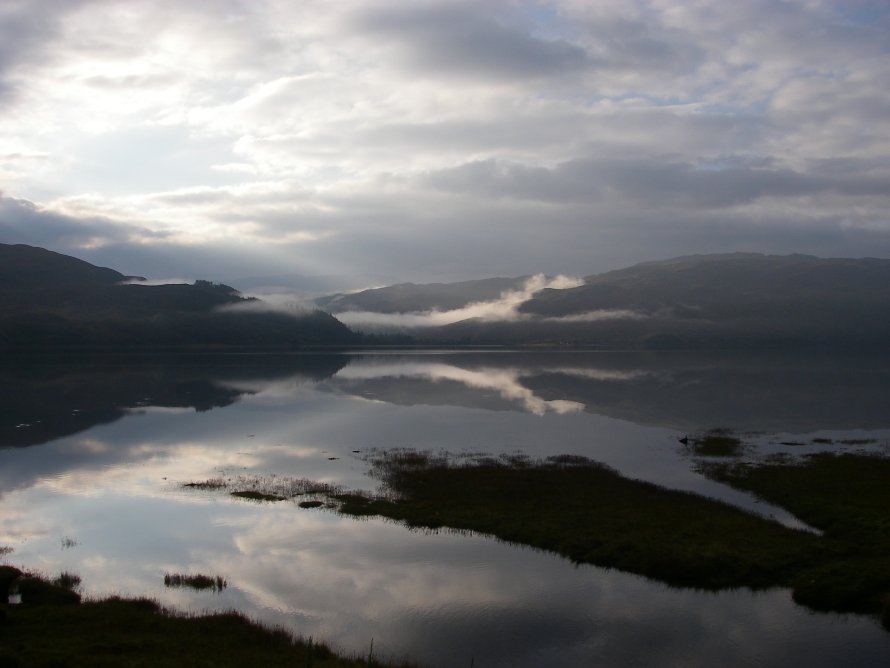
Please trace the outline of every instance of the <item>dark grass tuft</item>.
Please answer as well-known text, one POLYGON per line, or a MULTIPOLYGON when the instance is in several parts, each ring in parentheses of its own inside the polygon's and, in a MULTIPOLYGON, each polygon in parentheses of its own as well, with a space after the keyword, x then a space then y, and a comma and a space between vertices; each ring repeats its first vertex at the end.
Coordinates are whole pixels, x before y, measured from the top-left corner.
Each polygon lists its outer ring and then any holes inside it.
POLYGON ((727 428, 713 428, 702 434, 689 438, 687 447, 696 455, 711 457, 733 457, 741 454, 743 447, 742 441, 727 428))
POLYGON ((228 584, 226 580, 220 576, 211 576, 200 574, 175 574, 167 573, 164 577, 164 584, 168 587, 186 587, 197 590, 212 590, 216 592, 220 592, 224 590, 228 584))
POLYGON ((58 577, 53 580, 53 584, 69 590, 75 590, 80 587, 82 580, 80 576, 76 574, 67 571, 63 571, 58 577))
POLYGON ((251 490, 246 490, 244 491, 236 491, 229 493, 234 497, 263 502, 274 502, 287 500, 282 496, 274 494, 270 494, 251 490))

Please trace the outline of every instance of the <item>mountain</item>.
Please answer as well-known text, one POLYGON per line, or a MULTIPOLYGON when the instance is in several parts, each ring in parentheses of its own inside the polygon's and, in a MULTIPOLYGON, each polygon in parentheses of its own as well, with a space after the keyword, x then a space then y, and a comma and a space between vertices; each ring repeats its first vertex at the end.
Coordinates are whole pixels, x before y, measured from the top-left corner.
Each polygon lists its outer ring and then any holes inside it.
POLYGON ((114 270, 95 266, 74 258, 31 246, 0 244, 0 346, 88 345, 93 346, 214 346, 289 346, 309 344, 343 344, 357 341, 356 335, 331 315, 319 311, 289 314, 264 310, 258 300, 242 298, 233 287, 199 279, 194 284, 148 285, 114 270))
POLYGON ((424 284, 404 283, 352 293, 340 293, 316 299, 315 303, 321 308, 336 313, 350 311, 364 311, 380 313, 418 312, 434 310, 445 311, 460 308, 472 302, 487 301, 497 299, 504 291, 518 289, 528 277, 517 278, 493 278, 452 283, 438 283, 424 284))
POLYGON ((538 316, 561 317, 603 309, 631 309, 651 314, 667 308, 679 317, 693 317, 707 315, 737 317, 746 310, 759 317, 768 312, 779 317, 787 305, 837 304, 843 302, 877 306, 890 304, 890 261, 872 258, 854 259, 825 259, 804 255, 777 256, 746 253, 686 256, 660 262, 641 263, 628 268, 586 277, 584 286, 563 290, 543 290, 521 307, 521 312, 538 316))
MULTIPOLYGON (((664 261, 642 263, 624 269, 588 276, 580 287, 541 290, 518 306, 515 315, 498 319, 477 318, 412 331, 418 339, 428 343, 451 344, 538 344, 644 348, 698 348, 827 345, 884 347, 890 339, 890 260, 876 259, 819 258, 805 255, 778 256, 749 253, 686 256, 664 261)), ((352 308, 386 313, 426 310, 435 305, 427 286, 394 286, 327 301, 336 313, 344 303, 352 308)), ((449 305, 475 300, 462 290, 465 282, 436 286, 436 290, 453 298, 449 305)), ((499 286, 516 287, 524 279, 493 279, 486 299, 496 299, 499 286)))
POLYGON ((81 260, 44 249, 20 244, 16 245, 0 244, 0 290, 19 289, 33 290, 38 289, 53 289, 62 286, 109 286, 125 281, 130 278, 112 269, 96 266, 81 260))

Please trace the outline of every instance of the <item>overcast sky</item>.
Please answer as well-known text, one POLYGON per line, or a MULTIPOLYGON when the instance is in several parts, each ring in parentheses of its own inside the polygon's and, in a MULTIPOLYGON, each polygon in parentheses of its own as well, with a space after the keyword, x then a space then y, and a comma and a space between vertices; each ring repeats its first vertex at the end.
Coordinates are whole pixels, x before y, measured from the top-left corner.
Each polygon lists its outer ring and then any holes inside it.
POLYGON ((0 241, 44 246, 124 271, 154 277, 231 277, 284 273, 364 276, 363 280, 448 280, 541 272, 585 275, 635 262, 692 253, 734 251, 890 257, 890 3, 858 1, 692 0, 418 1, 217 0, 190 4, 179 0, 1 0, 0 5, 0 241))

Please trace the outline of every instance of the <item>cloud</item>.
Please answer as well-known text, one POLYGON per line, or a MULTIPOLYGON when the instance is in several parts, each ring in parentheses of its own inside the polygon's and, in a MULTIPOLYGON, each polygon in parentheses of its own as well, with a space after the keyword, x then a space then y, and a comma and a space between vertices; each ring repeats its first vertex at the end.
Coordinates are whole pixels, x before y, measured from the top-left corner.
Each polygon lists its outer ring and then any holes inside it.
POLYGON ((5 196, 0 192, 0 235, 5 243, 21 243, 40 246, 71 248, 93 248, 123 241, 130 237, 135 230, 98 217, 88 218, 76 218, 49 211, 30 201, 5 196))
POLYGON ((376 44, 385 41, 394 44, 396 63, 412 72, 454 77, 461 79, 518 80, 558 76, 584 69, 590 65, 589 58, 583 47, 564 39, 535 35, 532 27, 506 5, 497 9, 478 4, 430 3, 408 6, 400 3, 376 6, 358 11, 349 20, 349 24, 358 34, 371 38, 376 44))
POLYGON ((9 1, 0 6, 0 174, 6 190, 0 240, 46 245, 138 274, 228 277, 298 271, 305 274, 378 274, 422 282, 499 275, 589 273, 668 255, 735 250, 890 255, 890 91, 886 87, 890 14, 884 2, 747 2, 734 4, 664 0, 471 3, 462 1, 297 3, 220 1, 211 8, 169 0, 9 1))
POLYGON ((583 411, 585 407, 582 403, 566 400, 545 400, 523 385, 521 381, 522 373, 516 368, 493 368, 465 369, 451 364, 420 362, 363 367, 349 365, 338 372, 335 378, 343 380, 362 380, 391 377, 408 378, 423 378, 432 382, 453 381, 475 389, 493 390, 504 399, 519 404, 524 411, 540 416, 550 412, 565 414, 583 411))
POLYGON ((491 160, 466 164, 427 175, 423 181, 432 187, 450 191, 475 193, 507 198, 549 201, 594 201, 607 197, 620 196, 641 204, 658 206, 713 207, 727 207, 750 202, 765 197, 795 197, 825 193, 849 196, 885 196, 890 190, 890 175, 868 175, 851 178, 841 174, 816 175, 729 159, 699 165, 660 157, 643 158, 596 158, 568 161, 551 168, 499 162, 491 160))
POLYGON ((394 313, 381 313, 362 311, 345 311, 337 313, 338 319, 350 326, 429 327, 445 325, 463 320, 475 318, 487 321, 512 321, 522 319, 524 315, 519 313, 519 307, 540 291, 546 289, 556 290, 577 287, 584 284, 583 280, 562 275, 551 278, 538 274, 528 279, 520 289, 504 291, 496 300, 474 302, 457 309, 442 311, 434 309, 422 312, 394 313))

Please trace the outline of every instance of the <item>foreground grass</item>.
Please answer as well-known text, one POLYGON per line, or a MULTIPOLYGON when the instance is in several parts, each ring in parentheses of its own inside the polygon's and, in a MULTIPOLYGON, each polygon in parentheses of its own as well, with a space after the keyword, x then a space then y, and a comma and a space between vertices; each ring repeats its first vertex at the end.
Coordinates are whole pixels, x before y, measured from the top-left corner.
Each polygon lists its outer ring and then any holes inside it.
POLYGON ((9 566, 0 566, 0 594, 5 602, 10 587, 15 587, 22 593, 22 605, 0 605, 0 667, 64 666, 73 668, 86 667, 235 667, 252 666, 300 668, 355 668, 385 665, 367 657, 351 659, 338 656, 325 646, 296 640, 287 632, 261 626, 236 613, 190 616, 177 615, 146 599, 123 600, 119 598, 82 602, 76 592, 45 580, 27 576, 9 566))

